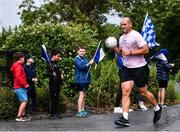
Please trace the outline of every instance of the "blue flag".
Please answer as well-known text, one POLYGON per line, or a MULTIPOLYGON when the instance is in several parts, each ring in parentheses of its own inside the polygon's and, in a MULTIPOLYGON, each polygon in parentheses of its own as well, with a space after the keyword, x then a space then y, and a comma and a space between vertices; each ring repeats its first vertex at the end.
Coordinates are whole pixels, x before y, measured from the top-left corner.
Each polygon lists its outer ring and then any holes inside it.
POLYGON ((119 68, 122 68, 124 66, 124 62, 122 61, 124 61, 122 56, 117 53, 115 53, 115 56, 117 60, 117 64, 119 68))
POLYGON ((94 56, 94 60, 97 65, 103 58, 104 58, 105 54, 101 46, 101 42, 100 40, 98 47, 94 56))
POLYGON ((158 58, 165 61, 167 60, 167 57, 166 57, 168 53, 168 50, 166 48, 162 48, 161 50, 160 48, 160 51, 153 55, 151 58, 152 60, 153 57, 158 58))
POLYGON ((150 48, 152 48, 156 46, 159 46, 158 42, 157 44, 155 40, 156 39, 156 35, 153 23, 152 22, 149 15, 148 14, 147 12, 143 25, 143 27, 141 33, 142 36, 147 43, 150 48))
POLYGON ((42 59, 50 63, 51 61, 50 55, 49 55, 45 46, 46 45, 42 45, 41 48, 41 55, 42 59))

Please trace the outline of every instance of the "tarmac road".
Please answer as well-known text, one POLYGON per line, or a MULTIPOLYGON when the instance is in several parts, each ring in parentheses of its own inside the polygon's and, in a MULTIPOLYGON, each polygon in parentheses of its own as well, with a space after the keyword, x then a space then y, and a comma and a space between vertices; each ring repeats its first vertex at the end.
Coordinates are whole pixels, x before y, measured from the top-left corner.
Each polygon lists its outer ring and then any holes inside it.
POLYGON ((91 115, 90 117, 84 118, 68 117, 64 117, 61 119, 57 119, 53 120, 46 117, 42 119, 34 120, 27 122, 4 121, 0 121, 0 131, 180 131, 180 104, 177 105, 169 106, 163 109, 161 118, 157 124, 153 124, 152 119, 154 114, 152 109, 147 111, 136 111, 130 112, 129 119, 130 123, 130 127, 120 128, 116 127, 113 123, 115 119, 120 115, 118 114, 103 114, 91 115))

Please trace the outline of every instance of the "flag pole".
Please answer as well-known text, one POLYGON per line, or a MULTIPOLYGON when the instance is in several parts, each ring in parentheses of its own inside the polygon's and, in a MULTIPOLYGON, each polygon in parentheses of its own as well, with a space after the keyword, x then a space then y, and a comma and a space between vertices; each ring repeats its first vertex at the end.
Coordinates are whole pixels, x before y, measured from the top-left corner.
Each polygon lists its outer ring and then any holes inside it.
POLYGON ((44 52, 47 58, 48 63, 52 71, 53 73, 54 71, 54 70, 51 63, 51 59, 50 61, 51 57, 50 59, 45 45, 43 45, 45 44, 41 45, 42 50, 44 50, 44 52), (44 46, 44 47, 43 48, 43 46, 44 46))
MULTIPOLYGON (((97 48, 95 53, 93 57, 93 61, 95 57, 95 55, 96 55, 100 45, 102 41, 100 40, 97 48)), ((85 78, 87 78, 88 75, 90 71, 91 68, 91 64, 90 66, 87 73, 85 78)))

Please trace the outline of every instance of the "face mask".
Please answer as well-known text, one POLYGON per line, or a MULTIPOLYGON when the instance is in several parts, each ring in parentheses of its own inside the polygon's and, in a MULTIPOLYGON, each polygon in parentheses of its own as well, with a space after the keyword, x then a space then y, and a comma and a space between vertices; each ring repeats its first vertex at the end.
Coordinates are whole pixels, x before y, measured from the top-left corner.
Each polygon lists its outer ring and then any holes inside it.
POLYGON ((29 65, 32 64, 28 62, 25 64, 29 65))

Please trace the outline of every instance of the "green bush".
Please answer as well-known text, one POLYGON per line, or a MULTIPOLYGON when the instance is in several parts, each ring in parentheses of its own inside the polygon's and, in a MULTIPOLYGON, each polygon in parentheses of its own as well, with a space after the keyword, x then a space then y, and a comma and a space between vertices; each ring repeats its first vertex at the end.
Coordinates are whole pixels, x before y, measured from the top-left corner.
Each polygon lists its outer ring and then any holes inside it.
POLYGON ((114 92, 117 91, 119 79, 117 67, 115 63, 116 62, 110 61, 104 61, 104 59, 102 63, 101 61, 97 66, 97 69, 94 69, 94 66, 92 66, 91 70, 92 79, 91 79, 92 81, 88 91, 88 96, 87 101, 88 105, 97 107, 101 107, 112 106, 114 103, 114 96, 118 93, 114 92))
POLYGON ((166 90, 166 101, 168 102, 172 102, 176 101, 176 97, 175 84, 176 84, 175 80, 169 80, 167 89, 166 90))
MULTIPOLYGON (((37 103, 38 111, 43 112, 49 112, 50 108, 49 110, 50 106, 49 108, 50 104, 50 102, 49 89, 46 87, 42 87, 44 88, 36 88, 37 98, 37 103)), ((61 92, 60 91, 59 99, 58 110, 60 113, 64 113, 66 109, 68 103, 69 103, 65 95, 61 92)))
MULTIPOLYGON (((9 88, 4 88, 6 87, 0 89, 0 95, 0 118, 1 120, 8 119, 12 119, 16 117, 18 112, 19 105, 20 103, 14 91, 15 90, 13 90, 9 88)), ((47 87, 42 87, 44 88, 36 88, 37 98, 37 112, 49 112, 49 101, 50 97, 49 96, 49 92, 47 87)), ((58 110, 59 112, 64 113, 66 109, 68 103, 69 103, 66 97, 63 93, 60 93, 59 102, 58 107, 59 105, 58 110)), ((30 104, 30 101, 29 102, 30 104)))
POLYGON ((150 73, 148 85, 148 90, 152 92, 157 99, 158 94, 157 96, 157 94, 159 89, 158 86, 158 82, 156 78, 156 74, 157 72, 155 64, 151 64, 150 66, 149 64, 150 73))
POLYGON ((175 79, 178 83, 180 80, 180 69, 175 76, 175 79))
POLYGON ((0 118, 1 120, 6 119, 11 119, 15 117, 16 117, 18 109, 19 103, 18 98, 17 98, 15 93, 12 89, 3 87, 1 87, 0 90, 0 101, 1 99, 0 104, 0 118))

